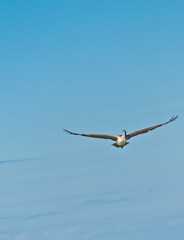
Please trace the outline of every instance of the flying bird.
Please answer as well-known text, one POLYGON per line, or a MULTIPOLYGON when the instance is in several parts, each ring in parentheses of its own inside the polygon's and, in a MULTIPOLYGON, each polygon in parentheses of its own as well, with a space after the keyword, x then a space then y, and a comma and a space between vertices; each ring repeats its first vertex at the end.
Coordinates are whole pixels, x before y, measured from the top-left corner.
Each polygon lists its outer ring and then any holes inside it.
POLYGON ((126 130, 124 130, 122 131, 122 135, 113 136, 113 135, 94 134, 84 134, 74 133, 65 129, 62 129, 65 131, 70 134, 74 135, 78 135, 88 137, 96 138, 109 139, 115 141, 117 141, 111 145, 115 146, 114 147, 122 148, 128 144, 130 143, 126 141, 129 140, 129 139, 138 135, 146 133, 153 130, 157 128, 165 125, 177 119, 179 117, 177 116, 173 116, 170 120, 164 123, 151 127, 150 127, 140 130, 134 132, 129 134, 126 134, 126 130))

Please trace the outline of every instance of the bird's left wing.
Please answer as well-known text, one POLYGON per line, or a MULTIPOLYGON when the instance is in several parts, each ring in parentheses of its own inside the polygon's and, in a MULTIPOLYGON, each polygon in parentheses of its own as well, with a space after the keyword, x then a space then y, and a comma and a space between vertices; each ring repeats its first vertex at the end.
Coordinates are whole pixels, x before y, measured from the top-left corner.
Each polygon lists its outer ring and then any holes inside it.
POLYGON ((128 134, 126 138, 129 139, 138 135, 146 133, 155 129, 162 126, 167 124, 177 119, 179 117, 177 116, 173 116, 170 120, 162 124, 157 125, 152 127, 150 127, 137 131, 130 134, 128 134))
POLYGON ((117 136, 108 135, 96 134, 84 134, 74 133, 69 131, 65 129, 62 129, 65 131, 70 134, 74 135, 78 135, 88 137, 96 138, 109 139, 116 141, 117 140, 117 136))

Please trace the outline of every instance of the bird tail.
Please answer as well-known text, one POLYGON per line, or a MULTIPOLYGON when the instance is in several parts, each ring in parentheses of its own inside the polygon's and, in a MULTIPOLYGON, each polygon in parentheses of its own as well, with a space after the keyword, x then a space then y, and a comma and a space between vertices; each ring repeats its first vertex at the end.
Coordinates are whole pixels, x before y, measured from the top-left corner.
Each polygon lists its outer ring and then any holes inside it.
POLYGON ((118 143, 111 144, 115 147, 120 147, 116 144, 118 143))
POLYGON ((116 145, 118 144, 116 143, 112 144, 113 146, 118 148, 119 147, 123 148, 124 147, 129 144, 129 142, 125 142, 127 143, 123 146, 116 145))

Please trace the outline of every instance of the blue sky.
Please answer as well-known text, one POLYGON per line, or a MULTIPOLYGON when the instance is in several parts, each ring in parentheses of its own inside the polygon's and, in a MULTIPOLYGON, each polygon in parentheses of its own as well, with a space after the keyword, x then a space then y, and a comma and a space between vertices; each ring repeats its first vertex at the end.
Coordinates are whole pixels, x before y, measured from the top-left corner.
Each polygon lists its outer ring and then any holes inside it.
POLYGON ((184 5, 183 1, 120 1, 116 0, 80 1, 34 1, 11 0, 1 1, 0 14, 0 27, 1 31, 0 46, 0 92, 1 114, 0 196, 0 240, 22 240, 41 239, 76 240, 81 239, 98 240, 125 239, 129 240, 140 239, 161 240, 184 239, 184 214, 183 161, 184 151, 183 147, 184 75, 183 61, 184 57, 184 31, 183 27, 184 17, 183 13, 184 5), (179 119, 175 122, 147 134, 131 139, 130 144, 122 150, 111 147, 112 141, 91 139, 68 135, 62 131, 62 127, 76 132, 118 134, 124 129, 130 132, 167 121, 174 114, 179 114, 179 119))

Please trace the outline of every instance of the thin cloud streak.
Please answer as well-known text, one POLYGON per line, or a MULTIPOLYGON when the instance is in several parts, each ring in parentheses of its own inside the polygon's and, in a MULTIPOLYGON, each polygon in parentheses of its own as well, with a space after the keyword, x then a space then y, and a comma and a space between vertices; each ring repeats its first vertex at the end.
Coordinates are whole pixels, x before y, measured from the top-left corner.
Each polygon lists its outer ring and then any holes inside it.
POLYGON ((8 164, 20 162, 34 161, 43 160, 46 158, 29 158, 25 159, 20 159, 8 160, 4 160, 0 161, 0 164, 8 164))
POLYGON ((100 205, 111 204, 123 202, 129 202, 132 200, 128 198, 120 198, 118 199, 111 199, 113 200, 107 199, 95 199, 89 200, 84 202, 84 204, 91 205, 100 205))
POLYGON ((57 211, 59 212, 49 212, 33 215, 26 218, 25 219, 25 220, 29 220, 33 219, 46 217, 53 216, 61 214, 61 212, 57 211))

